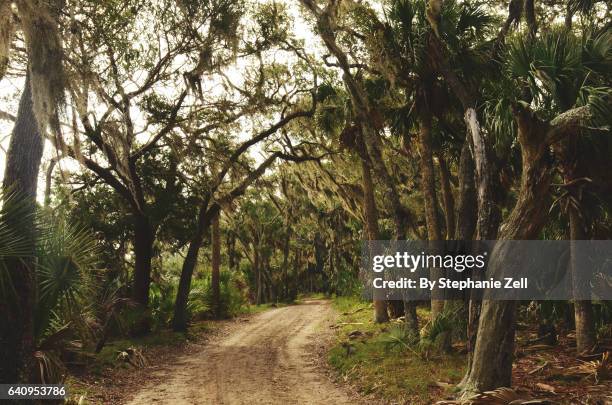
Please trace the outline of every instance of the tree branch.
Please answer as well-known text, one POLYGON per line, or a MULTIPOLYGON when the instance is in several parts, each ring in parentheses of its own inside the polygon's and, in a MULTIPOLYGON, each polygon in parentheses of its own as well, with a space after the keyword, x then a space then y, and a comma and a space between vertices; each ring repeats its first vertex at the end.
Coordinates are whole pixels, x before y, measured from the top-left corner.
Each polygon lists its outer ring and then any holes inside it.
POLYGON ((185 99, 187 94, 186 88, 180 95, 178 100, 172 110, 168 121, 164 127, 146 144, 130 156, 130 161, 135 161, 155 147, 156 143, 163 137, 167 134, 175 127, 176 123, 176 119, 179 111, 185 99))
POLYGON ((592 118, 592 113, 588 105, 575 108, 564 112, 558 115, 549 122, 551 127, 548 132, 546 141, 549 145, 557 142, 566 136, 579 130, 592 118))
POLYGON ((14 116, 14 115, 4 111, 0 111, 0 120, 3 120, 15 122, 16 120, 16 116, 14 116))

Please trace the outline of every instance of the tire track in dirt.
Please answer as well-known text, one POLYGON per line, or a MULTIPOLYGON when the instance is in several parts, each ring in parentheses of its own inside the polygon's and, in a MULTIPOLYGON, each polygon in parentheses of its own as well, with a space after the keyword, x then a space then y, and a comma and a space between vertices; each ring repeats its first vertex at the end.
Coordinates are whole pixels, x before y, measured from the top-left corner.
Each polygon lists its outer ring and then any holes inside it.
POLYGON ((231 327, 228 334, 215 338, 198 352, 179 358, 175 363, 156 372, 155 377, 161 378, 162 383, 144 385, 128 404, 133 405, 166 404, 317 404, 354 404, 360 401, 330 381, 318 363, 314 347, 329 338, 329 326, 334 314, 328 301, 312 300, 302 304, 275 309, 256 315, 247 322, 238 322, 231 327))

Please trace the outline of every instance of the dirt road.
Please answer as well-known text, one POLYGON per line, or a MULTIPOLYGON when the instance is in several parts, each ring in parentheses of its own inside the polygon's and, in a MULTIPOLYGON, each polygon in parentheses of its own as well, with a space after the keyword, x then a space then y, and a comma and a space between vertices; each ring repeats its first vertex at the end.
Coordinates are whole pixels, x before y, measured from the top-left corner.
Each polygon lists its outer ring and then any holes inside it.
POLYGON ((173 404, 356 404, 356 400, 339 387, 332 383, 321 369, 316 351, 329 335, 329 323, 334 316, 328 301, 313 300, 297 305, 274 309, 257 315, 244 322, 238 322, 231 326, 227 333, 212 340, 200 351, 178 359, 176 363, 157 372, 163 382, 152 385, 146 383, 129 404, 134 405, 173 404))

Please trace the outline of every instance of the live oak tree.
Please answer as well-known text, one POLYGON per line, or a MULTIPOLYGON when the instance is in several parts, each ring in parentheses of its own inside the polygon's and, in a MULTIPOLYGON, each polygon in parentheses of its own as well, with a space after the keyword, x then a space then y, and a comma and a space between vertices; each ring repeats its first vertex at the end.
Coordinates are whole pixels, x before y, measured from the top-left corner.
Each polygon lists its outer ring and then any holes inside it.
MULTIPOLYGON (((199 6, 192 4, 186 9, 179 3, 155 3, 146 8, 140 3, 127 4, 119 13, 112 3, 105 6, 91 3, 70 4, 69 12, 73 17, 64 23, 66 41, 72 45, 67 57, 70 62, 70 78, 69 85, 72 102, 72 136, 53 140, 58 153, 75 159, 120 196, 130 215, 133 229, 134 275, 132 298, 145 310, 148 302, 153 246, 163 215, 152 216, 161 197, 152 198, 151 189, 144 189, 142 168, 143 160, 151 158, 151 152, 158 148, 170 149, 178 144, 181 121, 201 112, 197 105, 200 76, 224 64, 231 56, 241 10, 235 3, 219 1, 199 6), (148 20, 153 21, 147 30, 134 30, 135 26, 148 20), (183 87, 173 88, 173 83, 183 83, 183 87), (205 22, 208 28, 200 29, 205 22)), ((178 182, 180 155, 175 148, 169 161, 171 174, 165 181, 165 194, 172 194, 178 182)))
MULTIPOLYGON (((256 145, 272 141, 279 131, 293 121, 312 116, 316 107, 317 74, 313 62, 300 43, 290 36, 285 28, 288 23, 284 10, 274 4, 260 9, 255 19, 254 38, 247 37, 241 47, 243 53, 256 55, 257 61, 254 65, 253 74, 240 84, 223 74, 228 91, 232 91, 243 99, 246 107, 238 116, 256 118, 260 108, 264 108, 262 116, 273 122, 268 125, 255 125, 256 132, 246 140, 228 144, 219 162, 202 168, 208 173, 198 196, 199 204, 195 230, 190 240, 181 273, 172 323, 175 330, 183 330, 187 327, 186 310, 191 281, 204 235, 209 228, 213 219, 224 205, 230 205, 239 197, 280 158, 287 160, 301 160, 309 158, 284 153, 278 150, 270 152, 261 163, 253 169, 240 170, 241 160, 248 151, 256 145), (279 50, 290 58, 294 58, 295 62, 290 65, 294 72, 291 76, 288 66, 275 61, 279 50), (231 183, 227 181, 231 173, 235 177, 231 183)), ((192 132, 199 133, 217 129, 206 126, 191 128, 192 132)))

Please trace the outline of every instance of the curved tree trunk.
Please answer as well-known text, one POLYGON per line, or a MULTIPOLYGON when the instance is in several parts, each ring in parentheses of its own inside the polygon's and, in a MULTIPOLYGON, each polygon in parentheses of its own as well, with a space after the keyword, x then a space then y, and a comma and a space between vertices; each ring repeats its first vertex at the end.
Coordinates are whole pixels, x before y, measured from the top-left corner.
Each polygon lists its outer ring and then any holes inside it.
MULTIPOLYGON (((521 146, 522 166, 521 183, 516 205, 503 225, 499 236, 499 240, 527 240, 536 238, 547 220, 548 192, 552 177, 551 162, 549 151, 550 145, 575 130, 580 123, 591 114, 588 107, 580 107, 561 114, 549 122, 542 121, 522 102, 514 107, 515 119, 518 125, 518 140, 521 146)), ((488 390, 503 386, 511 386, 514 345, 516 301, 496 301, 486 300, 486 295, 482 307, 472 366, 463 388, 465 393, 488 390)), ((503 273, 507 250, 495 248, 490 256, 488 272, 493 275, 503 273)))
POLYGON ((204 234, 210 225, 213 215, 217 213, 219 207, 216 205, 207 211, 208 204, 206 201, 201 205, 198 217, 198 226, 195 234, 190 242, 185 260, 183 262, 175 304, 172 326, 175 331, 183 331, 187 329, 188 320, 187 317, 187 305, 191 284, 191 280, 195 269, 200 248, 204 238, 204 234))
POLYGON ((17 119, 10 140, 3 182, 3 192, 16 192, 26 205, 23 218, 7 218, 7 224, 15 233, 24 237, 28 245, 29 255, 7 261, 8 274, 14 291, 2 291, 2 302, 0 302, 0 369, 0 382, 5 383, 29 382, 33 359, 34 343, 33 313, 36 294, 36 280, 34 256, 36 235, 34 219, 36 208, 37 181, 43 150, 43 141, 34 115, 29 75, 26 79, 19 106, 17 119), (24 226, 24 219, 30 224, 24 226), (16 219, 20 224, 12 222, 16 219))

